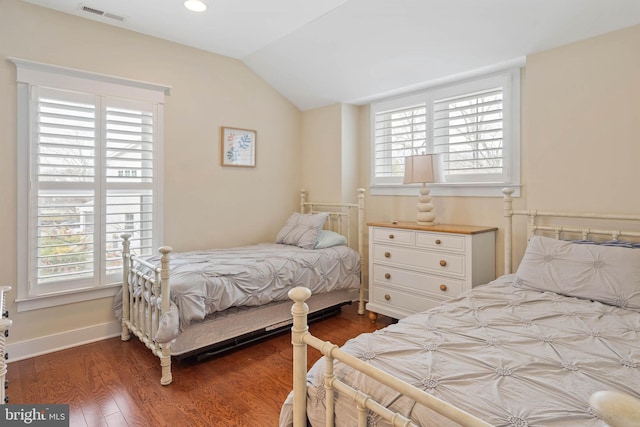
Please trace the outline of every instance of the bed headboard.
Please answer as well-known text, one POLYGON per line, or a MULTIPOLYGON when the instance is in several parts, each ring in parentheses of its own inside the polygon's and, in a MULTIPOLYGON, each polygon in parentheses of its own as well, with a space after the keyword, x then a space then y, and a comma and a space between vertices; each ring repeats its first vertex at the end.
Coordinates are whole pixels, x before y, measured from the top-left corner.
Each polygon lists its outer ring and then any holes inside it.
POLYGON ((514 233, 513 216, 527 216, 527 238, 537 234, 546 234, 557 239, 610 240, 620 240, 624 239, 635 240, 640 240, 640 215, 589 213, 525 210, 513 210, 512 205, 512 196, 514 189, 506 188, 502 190, 504 194, 504 213, 505 219, 504 242, 504 266, 505 274, 512 273, 512 257, 514 233))
POLYGON ((329 202, 317 202, 307 200, 308 194, 306 189, 300 189, 300 213, 316 213, 325 212, 329 215, 325 224, 324 228, 344 235, 347 239, 347 244, 355 249, 362 255, 364 247, 364 195, 365 191, 362 187, 357 190, 357 203, 329 202))
MULTIPOLYGON (((300 190, 300 213, 316 213, 327 212, 328 216, 324 228, 344 235, 347 239, 347 244, 354 249, 356 249, 360 255, 360 261, 362 265, 364 245, 364 233, 365 229, 364 216, 364 199, 365 189, 359 188, 357 191, 357 203, 331 202, 313 202, 307 200, 307 190, 303 189, 300 190)), ((364 314, 364 283, 361 277, 361 282, 359 292, 359 299, 358 314, 364 314)))

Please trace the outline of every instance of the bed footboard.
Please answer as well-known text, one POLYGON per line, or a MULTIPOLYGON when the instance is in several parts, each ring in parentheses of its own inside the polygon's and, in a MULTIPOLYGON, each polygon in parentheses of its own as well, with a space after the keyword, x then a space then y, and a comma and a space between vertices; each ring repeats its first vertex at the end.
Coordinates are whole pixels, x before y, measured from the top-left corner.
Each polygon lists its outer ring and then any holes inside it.
POLYGON ((358 411, 358 426, 367 426, 367 412, 372 411, 393 425, 416 426, 413 422, 401 414, 393 412, 364 393, 351 387, 336 378, 333 374, 333 362, 337 360, 391 388, 463 426, 476 427, 490 427, 490 424, 482 420, 380 370, 343 351, 337 346, 328 341, 322 341, 309 333, 307 322, 308 307, 305 302, 311 295, 311 291, 304 287, 297 287, 289 291, 289 296, 294 302, 292 309, 293 320, 292 333, 293 355, 293 427, 307 427, 306 405, 307 391, 307 344, 317 349, 324 354, 327 366, 325 378, 326 400, 326 426, 334 426, 334 390, 353 399, 358 411))
POLYGON ((165 246, 158 249, 161 254, 160 265, 154 265, 130 253, 130 234, 122 234, 123 243, 122 324, 121 340, 125 341, 130 339, 131 333, 138 337, 160 360, 162 373, 160 382, 163 386, 172 383, 170 344, 158 343, 154 340, 163 314, 168 312, 170 306, 169 277, 169 254, 173 248, 165 246))

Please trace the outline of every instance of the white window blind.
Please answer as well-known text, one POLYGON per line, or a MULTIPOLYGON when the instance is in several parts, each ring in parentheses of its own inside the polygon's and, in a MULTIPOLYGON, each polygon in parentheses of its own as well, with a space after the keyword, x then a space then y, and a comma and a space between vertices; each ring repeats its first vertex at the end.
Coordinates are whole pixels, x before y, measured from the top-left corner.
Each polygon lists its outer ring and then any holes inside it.
POLYGON ((30 203, 37 213, 29 228, 36 234, 29 280, 32 294, 41 295, 67 290, 88 288, 119 281, 122 267, 120 234, 126 232, 132 234, 132 250, 141 255, 151 254, 154 204, 154 134, 155 106, 151 103, 140 102, 33 86, 35 116, 33 146, 37 167, 32 170, 32 188, 30 203))
POLYGON ((469 181, 476 182, 502 182, 503 166, 503 89, 499 87, 477 93, 467 94, 446 99, 435 100, 433 104, 434 126, 434 152, 438 154, 442 177, 449 182, 469 181))
POLYGON ((73 281, 77 283, 90 284, 93 278, 95 258, 95 224, 94 211, 96 195, 96 110, 92 96, 44 89, 38 95, 36 103, 36 134, 34 151, 37 167, 32 170, 32 183, 31 204, 36 210, 36 217, 32 227, 36 235, 32 274, 35 288, 51 286, 58 290, 62 288, 54 284, 64 281, 73 281))
POLYGON ((404 158, 410 155, 426 153, 427 147, 427 109, 425 101, 410 105, 378 111, 374 117, 375 123, 374 166, 376 177, 379 182, 394 182, 399 179, 401 180, 404 174, 404 158))
POLYGON ((432 195, 501 195, 500 190, 506 186, 519 186, 519 69, 511 69, 501 73, 438 87, 371 104, 371 184, 372 194, 413 194, 402 182, 404 171, 404 158, 410 155, 436 153, 436 182, 431 184, 432 195))

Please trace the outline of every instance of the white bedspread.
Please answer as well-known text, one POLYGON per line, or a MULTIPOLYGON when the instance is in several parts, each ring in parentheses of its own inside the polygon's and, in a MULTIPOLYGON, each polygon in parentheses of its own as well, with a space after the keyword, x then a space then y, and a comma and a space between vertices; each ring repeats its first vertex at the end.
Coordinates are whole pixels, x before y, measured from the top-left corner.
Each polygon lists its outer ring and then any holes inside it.
MULTIPOLYGON (((350 340, 342 349, 496 426, 605 426, 589 409, 588 398, 596 390, 617 390, 640 398, 640 313, 583 299, 567 297, 552 293, 518 289, 511 286, 512 275, 499 279, 491 284, 479 287, 430 311, 408 317, 382 330, 350 340)), ((336 376, 409 416, 423 426, 448 426, 452 423, 360 374, 356 374, 339 362, 336 369, 336 376)), ((324 426, 324 359, 313 366, 308 376, 308 417, 313 426, 324 426)), ((351 401, 344 402, 339 399, 336 408, 337 426, 355 426, 357 417, 351 401)), ((281 413, 281 426, 290 425, 291 394, 281 413)), ((388 426, 370 413, 368 426, 388 426)))
MULTIPOLYGON (((288 300, 288 290, 297 286, 307 286, 314 294, 344 289, 357 289, 360 285, 360 255, 348 246, 336 246, 325 249, 305 249, 289 245, 264 243, 256 245, 235 248, 170 254, 170 284, 172 308, 163 318, 156 339, 160 342, 167 342, 175 338, 179 332, 195 321, 203 320, 207 315, 233 307, 262 305, 270 302, 288 300)), ((159 262, 159 255, 146 259, 154 264, 159 262)))

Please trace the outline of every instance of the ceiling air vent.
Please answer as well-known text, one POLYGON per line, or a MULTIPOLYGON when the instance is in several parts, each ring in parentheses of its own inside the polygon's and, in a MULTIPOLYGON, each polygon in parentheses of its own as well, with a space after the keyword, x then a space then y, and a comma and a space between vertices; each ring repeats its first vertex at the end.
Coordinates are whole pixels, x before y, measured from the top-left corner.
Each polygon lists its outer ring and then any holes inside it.
POLYGON ((84 6, 81 6, 81 11, 88 13, 89 13, 118 21, 123 22, 125 21, 125 17, 94 8, 87 6, 82 5, 84 6))
POLYGON ((82 6, 82 11, 94 14, 101 16, 102 16, 106 13, 104 11, 93 8, 86 6, 82 6))

